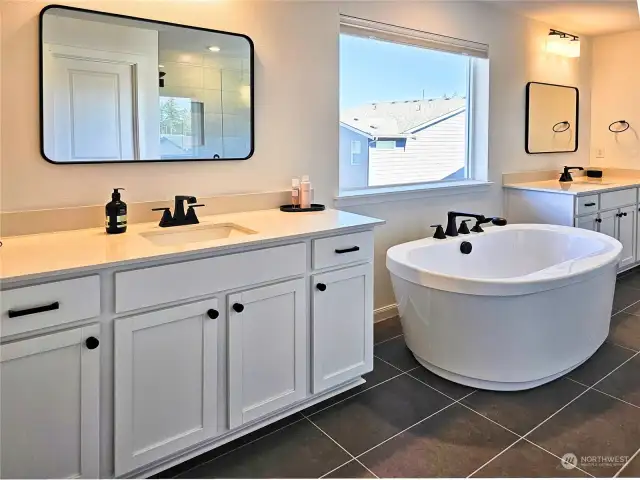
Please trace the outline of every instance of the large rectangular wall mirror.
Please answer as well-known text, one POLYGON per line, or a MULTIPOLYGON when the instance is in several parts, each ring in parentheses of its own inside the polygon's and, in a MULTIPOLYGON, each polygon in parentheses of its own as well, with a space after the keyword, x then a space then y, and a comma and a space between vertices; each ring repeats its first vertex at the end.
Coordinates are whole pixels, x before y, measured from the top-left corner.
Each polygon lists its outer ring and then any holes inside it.
POLYGON ((247 36, 68 7, 51 5, 41 11, 40 22, 41 151, 45 159, 56 164, 206 160, 244 160, 251 156, 254 148, 253 43, 247 36))
POLYGON ((577 88, 573 87, 533 82, 529 82, 526 88, 526 121, 525 148, 527 153, 532 154, 571 152, 576 152, 578 148, 579 120, 579 92, 577 88))

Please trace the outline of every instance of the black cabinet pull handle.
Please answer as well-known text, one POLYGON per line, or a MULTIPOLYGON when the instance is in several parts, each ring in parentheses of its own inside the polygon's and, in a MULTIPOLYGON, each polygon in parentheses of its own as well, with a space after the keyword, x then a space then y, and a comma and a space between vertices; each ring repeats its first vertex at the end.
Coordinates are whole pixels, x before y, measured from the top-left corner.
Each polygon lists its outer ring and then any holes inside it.
POLYGON ((217 310, 213 309, 209 309, 207 312, 208 317, 212 319, 216 319, 219 317, 219 313, 217 310))
POLYGON ((12 318, 34 314, 39 313, 56 310, 60 308, 59 302, 55 302, 48 305, 40 306, 26 309, 18 310, 8 310, 8 317, 12 318))
POLYGON ((596 203, 592 202, 588 203, 585 203, 584 206, 587 207, 591 207, 596 205, 596 203))
POLYGON ((359 246, 355 246, 350 248, 344 249, 335 249, 335 253, 338 254, 342 254, 354 252, 361 250, 359 246))
POLYGON ((602 219, 601 218, 597 218, 596 217, 595 222, 600 223, 602 222, 602 219))
POLYGON ((243 312, 245 307, 242 304, 238 303, 234 303, 232 307, 234 311, 238 313, 242 313, 243 312))
POLYGON ((319 291, 324 292, 327 288, 326 284, 322 283, 318 283, 316 286, 316 287, 319 291))
POLYGON ((625 217, 627 216, 627 212, 623 212, 621 215, 625 217))
POLYGON ((100 343, 98 339, 94 337, 88 337, 85 342, 86 347, 90 350, 92 350, 98 347, 100 343))

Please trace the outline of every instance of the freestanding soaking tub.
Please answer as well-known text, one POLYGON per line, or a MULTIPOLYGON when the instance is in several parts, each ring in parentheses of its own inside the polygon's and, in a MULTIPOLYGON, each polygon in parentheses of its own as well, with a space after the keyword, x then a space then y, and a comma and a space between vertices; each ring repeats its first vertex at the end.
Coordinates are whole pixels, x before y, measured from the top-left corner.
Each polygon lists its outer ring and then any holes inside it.
POLYGON ((582 364, 599 348, 608 335, 618 261, 623 246, 616 240, 600 233, 564 226, 526 224, 487 228, 485 233, 458 236, 440 240, 428 238, 392 247, 387 253, 387 267, 390 271, 407 346, 422 365, 437 375, 458 383, 489 390, 524 390, 552 381, 582 364), (471 242, 472 250, 467 255, 460 252, 462 242, 471 242))

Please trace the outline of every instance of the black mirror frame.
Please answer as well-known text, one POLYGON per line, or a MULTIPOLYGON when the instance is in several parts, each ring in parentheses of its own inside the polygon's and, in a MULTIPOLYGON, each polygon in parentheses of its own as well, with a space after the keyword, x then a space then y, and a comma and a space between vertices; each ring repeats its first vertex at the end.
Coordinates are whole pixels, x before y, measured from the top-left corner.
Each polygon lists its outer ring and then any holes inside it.
POLYGON ((252 40, 248 35, 212 29, 130 16, 55 4, 44 6, 39 15, 39 92, 40 152, 43 159, 52 164, 58 165, 103 164, 155 163, 185 162, 238 161, 247 160, 252 157, 255 151, 255 87, 254 66, 255 48, 252 40), (96 14, 112 17, 190 29, 213 33, 229 35, 244 38, 248 42, 250 50, 250 95, 251 99, 250 108, 250 129, 251 147, 247 156, 242 158, 164 159, 144 160, 121 160, 98 162, 87 161, 63 162, 52 160, 45 155, 44 134, 44 116, 43 53, 43 26, 44 16, 47 11, 54 8, 80 12, 96 14))
POLYGON ((526 86, 526 97, 525 120, 525 149, 526 153, 531 155, 542 154, 573 153, 577 152, 579 147, 579 130, 580 96, 579 89, 576 87, 539 82, 528 82, 526 86), (531 95, 531 85, 542 85, 573 89, 576 93, 576 117, 575 140, 575 147, 573 150, 557 151, 544 152, 530 151, 529 146, 530 113, 531 95))

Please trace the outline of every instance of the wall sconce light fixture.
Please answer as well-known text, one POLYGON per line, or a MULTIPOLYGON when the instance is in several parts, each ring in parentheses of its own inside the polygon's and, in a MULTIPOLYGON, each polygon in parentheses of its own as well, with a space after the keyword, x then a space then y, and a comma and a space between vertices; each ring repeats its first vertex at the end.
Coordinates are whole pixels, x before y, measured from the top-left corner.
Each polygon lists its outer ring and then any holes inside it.
POLYGON ((551 29, 547 38, 546 51, 553 54, 572 58, 576 58, 580 57, 580 40, 578 36, 552 29, 551 29))

